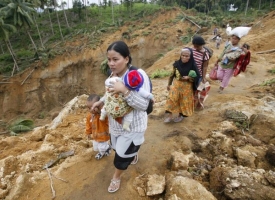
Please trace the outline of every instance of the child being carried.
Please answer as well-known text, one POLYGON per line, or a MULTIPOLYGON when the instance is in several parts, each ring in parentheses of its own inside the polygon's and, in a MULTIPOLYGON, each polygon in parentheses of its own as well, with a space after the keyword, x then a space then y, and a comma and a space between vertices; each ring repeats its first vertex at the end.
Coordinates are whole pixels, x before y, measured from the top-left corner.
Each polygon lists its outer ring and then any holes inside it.
POLYGON ((132 70, 128 71, 123 80, 112 73, 109 78, 105 81, 106 96, 103 108, 101 109, 101 113, 100 120, 104 120, 107 115, 108 114, 109 114, 119 123, 123 125, 123 129, 127 131, 130 131, 130 125, 133 120, 133 108, 128 105, 122 93, 116 94, 112 94, 110 91, 110 87, 112 84, 112 82, 120 81, 124 83, 124 84, 129 90, 133 90, 138 92, 144 98, 152 100, 153 99, 153 95, 149 92, 142 88, 141 88, 143 84, 144 80, 143 75, 137 70, 132 70))

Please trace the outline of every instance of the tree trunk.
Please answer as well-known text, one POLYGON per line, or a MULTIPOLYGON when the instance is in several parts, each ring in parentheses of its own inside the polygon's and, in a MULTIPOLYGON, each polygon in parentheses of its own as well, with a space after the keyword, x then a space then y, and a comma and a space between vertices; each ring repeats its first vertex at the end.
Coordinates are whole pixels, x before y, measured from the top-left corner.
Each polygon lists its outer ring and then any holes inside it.
POLYGON ((63 6, 62 5, 63 10, 66 23, 67 27, 69 28, 70 27, 68 22, 66 13, 63 6))
POLYGON ((111 4, 112 8, 112 17, 113 25, 115 23, 114 20, 114 10, 113 1, 111 1, 112 3, 111 2, 112 6, 111 4))
POLYGON ((87 0, 85 0, 85 10, 86 20, 87 24, 89 22, 88 18, 87 9, 87 0))
POLYGON ((45 48, 43 44, 41 36, 38 25, 36 21, 35 17, 33 17, 35 24, 39 35, 40 43, 41 41, 41 46, 44 50, 45 48))
POLYGON ((246 16, 249 3, 249 0, 247 0, 245 11, 245 16, 246 16))
POLYGON ((11 44, 9 38, 8 40, 8 44, 11 50, 11 52, 13 56, 15 59, 16 61, 16 56, 14 52, 11 44))
POLYGON ((273 4, 273 0, 270 0, 270 8, 272 8, 273 4))
POLYGON ((29 31, 29 30, 26 29, 26 30, 31 41, 33 45, 33 47, 34 47, 36 52, 37 52, 37 48, 36 45, 33 40, 29 31))
POLYGON ((48 8, 48 12, 50 23, 51 28, 53 36, 55 33, 54 34, 53 24, 52 23, 50 13, 48 8))
MULTIPOLYGON (((61 38, 63 42, 64 42, 63 34, 62 34, 61 26, 60 26, 60 21, 59 20, 58 14, 57 12, 56 9, 55 9, 56 17, 57 17, 57 22, 58 22, 59 30, 60 31, 61 38)), ((55 7, 54 7, 55 8, 55 7)))
POLYGON ((1 43, 0 45, 2 53, 3 55, 4 53, 4 51, 1 43))
POLYGON ((259 8, 258 8, 260 11, 261 7, 261 0, 259 0, 259 8))
POLYGON ((17 71, 19 71, 19 66, 18 68, 17 62, 14 55, 13 51, 9 45, 9 44, 6 40, 5 42, 7 47, 12 57, 14 62, 14 66, 13 71, 11 76, 13 76, 13 74, 16 67, 17 71))

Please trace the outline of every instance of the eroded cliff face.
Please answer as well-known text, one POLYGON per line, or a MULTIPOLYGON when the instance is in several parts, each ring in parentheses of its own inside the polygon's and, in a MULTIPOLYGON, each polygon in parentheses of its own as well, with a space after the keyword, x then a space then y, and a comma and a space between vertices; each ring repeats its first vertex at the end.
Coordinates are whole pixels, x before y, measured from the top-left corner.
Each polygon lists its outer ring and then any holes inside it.
POLYGON ((100 72, 98 66, 96 69, 96 62, 91 58, 87 60, 79 60, 75 62, 61 62, 43 69, 39 67, 32 72, 34 68, 32 67, 21 74, 15 77, 10 78, 9 82, 13 82, 10 84, 1 85, 2 94, 0 100, 2 104, 1 111, 4 118, 9 119, 13 118, 19 115, 27 115, 33 117, 37 116, 40 112, 48 112, 57 107, 60 107, 76 96, 81 94, 94 92, 98 90, 102 91, 103 85, 101 82, 104 80, 104 75, 100 72), (28 79, 23 83, 24 79, 31 73, 28 79))
MULTIPOLYGON (((134 25, 142 27, 131 33, 128 33, 130 23, 114 33, 110 33, 102 36, 101 44, 95 48, 81 48, 75 51, 66 53, 56 57, 50 61, 48 67, 43 67, 36 63, 31 67, 23 72, 10 78, 1 79, 10 83, 0 85, 0 102, 2 105, 0 112, 3 113, 2 119, 8 121, 17 117, 23 115, 33 118, 44 117, 39 115, 49 114, 60 110, 62 106, 76 96, 82 94, 97 93, 101 95, 104 93, 104 81, 106 76, 101 73, 100 68, 100 63, 105 59, 107 47, 113 42, 119 40, 124 40, 129 46, 131 51, 131 55, 133 59, 132 64, 141 68, 145 69, 151 66, 157 60, 168 51, 182 44, 179 38, 190 24, 181 22, 174 23, 172 27, 168 24, 181 12, 177 9, 173 11, 164 11, 157 16, 152 16, 151 25, 143 26, 143 21, 134 25), (129 35, 129 39, 124 39, 123 35, 126 31, 129 35)), ((82 46, 81 40, 70 44, 70 48, 73 46, 78 47, 82 46)))

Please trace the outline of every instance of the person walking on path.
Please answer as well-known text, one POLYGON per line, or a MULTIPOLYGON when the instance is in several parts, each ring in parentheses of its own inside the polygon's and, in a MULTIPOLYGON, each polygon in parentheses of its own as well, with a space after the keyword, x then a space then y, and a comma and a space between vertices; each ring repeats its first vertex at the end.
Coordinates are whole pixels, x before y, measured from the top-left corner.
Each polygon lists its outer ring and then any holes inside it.
MULTIPOLYGON (((109 128, 111 136, 111 142, 113 150, 115 150, 114 164, 115 170, 110 184, 108 188, 108 192, 112 193, 117 191, 120 187, 121 180, 121 176, 125 170, 127 170, 128 166, 132 164, 136 164, 138 161, 138 152, 141 146, 144 141, 144 135, 147 128, 147 122, 148 120, 146 110, 148 106, 150 99, 142 97, 138 92, 134 90, 130 90, 120 81, 115 81, 111 87, 112 92, 116 94, 122 94, 127 102, 129 106, 133 107, 133 120, 130 125, 130 131, 124 130, 122 124, 119 123, 109 115, 109 128)), ((129 70, 132 60, 129 49, 126 43, 122 41, 116 41, 110 45, 107 49, 108 64, 113 74, 115 74, 119 77, 123 79, 129 70)), ((150 82, 148 77, 144 70, 140 69, 139 68, 139 72, 143 75, 144 79, 143 83, 142 88, 149 92, 150 92, 150 82)), ((103 105, 105 101, 105 95, 98 102, 94 103, 93 109, 103 105)))
POLYGON ((101 98, 96 94, 91 94, 87 99, 87 103, 86 103, 89 110, 89 112, 86 118, 86 131, 85 131, 88 138, 89 139, 93 139, 93 147, 94 151, 98 151, 98 152, 95 156, 96 159, 99 160, 104 156, 109 156, 111 152, 111 148, 109 144, 110 137, 109 133, 108 118, 107 118, 102 121, 98 118, 100 118, 100 109, 91 109, 94 103, 98 101, 101 98))
POLYGON ((180 59, 173 64, 173 72, 169 79, 167 89, 169 93, 165 106, 165 116, 164 123, 175 122, 181 122, 184 118, 192 115, 194 111, 194 91, 198 86, 199 81, 200 77, 200 74, 195 63, 193 56, 192 49, 188 48, 183 48, 180 55, 180 59), (172 113, 176 113, 179 115, 173 119, 172 113))
POLYGON ((240 39, 238 36, 234 35, 232 35, 231 38, 231 43, 228 44, 220 55, 218 59, 215 64, 217 67, 218 65, 217 77, 221 82, 218 92, 221 93, 223 93, 224 87, 225 89, 228 85, 232 76, 233 76, 235 62, 240 56, 242 52, 242 50, 240 46, 239 45, 240 39), (219 63, 220 61, 220 65, 219 63))
MULTIPOLYGON (((207 82, 206 77, 208 67, 209 63, 210 56, 208 52, 204 47, 205 43, 205 40, 200 36, 195 36, 192 41, 193 47, 192 46, 193 55, 195 62, 200 74, 201 80, 200 78, 200 83, 201 81, 204 85, 207 82)), ((201 91, 196 90, 194 96, 195 105, 195 109, 201 109, 205 106, 203 104, 204 102, 204 98, 203 100, 201 95, 201 97, 199 97, 200 95, 199 94, 201 91)))

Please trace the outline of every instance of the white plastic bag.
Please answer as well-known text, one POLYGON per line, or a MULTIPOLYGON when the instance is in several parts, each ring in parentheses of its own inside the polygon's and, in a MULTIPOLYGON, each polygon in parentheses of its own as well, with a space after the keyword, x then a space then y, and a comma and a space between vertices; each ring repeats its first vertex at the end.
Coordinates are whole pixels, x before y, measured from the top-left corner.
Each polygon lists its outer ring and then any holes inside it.
POLYGON ((242 37, 247 35, 251 28, 252 27, 237 27, 233 29, 230 33, 230 35, 234 35, 240 38, 242 38, 242 37))

